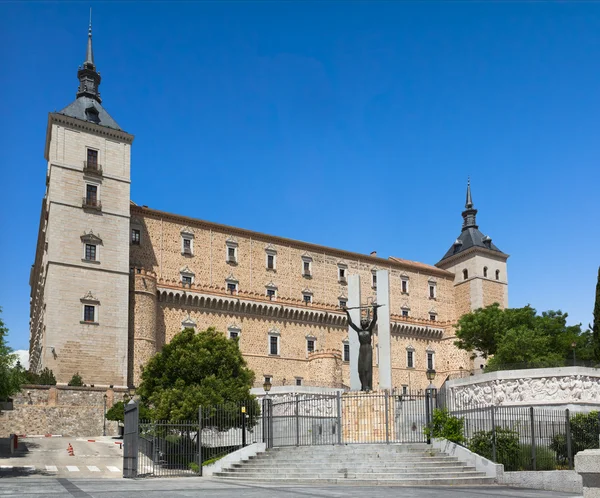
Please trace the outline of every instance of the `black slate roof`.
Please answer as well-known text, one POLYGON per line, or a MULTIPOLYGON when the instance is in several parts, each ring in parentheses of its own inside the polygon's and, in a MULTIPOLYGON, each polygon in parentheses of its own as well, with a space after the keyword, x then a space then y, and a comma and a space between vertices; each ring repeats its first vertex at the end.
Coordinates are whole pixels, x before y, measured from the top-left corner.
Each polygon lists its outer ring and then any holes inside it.
POLYGON ((81 96, 58 113, 61 114, 85 121, 91 122, 103 126, 117 130, 123 131, 116 122, 101 105, 101 104, 91 97, 81 96))
POLYGON ((504 254, 492 241, 489 237, 485 236, 477 227, 470 227, 463 230, 454 244, 448 250, 440 261, 442 261, 456 254, 463 252, 472 247, 479 247, 498 252, 499 253, 504 254))

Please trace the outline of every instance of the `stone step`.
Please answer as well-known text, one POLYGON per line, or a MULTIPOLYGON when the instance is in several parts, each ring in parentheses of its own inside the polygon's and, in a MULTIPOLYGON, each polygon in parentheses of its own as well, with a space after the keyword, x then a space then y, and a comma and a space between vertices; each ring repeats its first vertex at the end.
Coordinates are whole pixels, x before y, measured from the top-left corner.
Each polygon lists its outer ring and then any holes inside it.
MULTIPOLYGON (((389 468, 385 469, 369 468, 371 469, 339 468, 322 469, 319 471, 312 469, 286 468, 277 468, 275 473, 279 476, 304 475, 313 475, 319 477, 325 477, 330 475, 337 476, 341 473, 349 476, 366 475, 372 476, 397 475, 410 476, 425 475, 429 476, 454 474, 463 476, 470 474, 485 475, 478 473, 474 467, 465 467, 451 468, 441 467, 433 469, 403 469, 389 468)), ((222 470, 221 474, 228 473, 240 473, 246 475, 250 474, 258 476, 264 475, 269 471, 266 469, 229 468, 222 470)))
POLYGON ((232 481, 237 481, 253 483, 304 484, 335 484, 366 485, 371 486, 376 485, 399 486, 457 486, 490 485, 494 484, 494 478, 486 477, 466 477, 448 478, 410 479, 386 477, 382 479, 373 478, 369 479, 323 478, 308 477, 302 478, 297 478, 267 477, 263 475, 259 477, 252 478, 236 474, 226 474, 228 475, 215 477, 217 480, 232 481))
MULTIPOLYGON (((434 472, 394 474, 395 473, 369 473, 347 472, 325 472, 313 473, 296 472, 284 473, 278 472, 276 478, 289 479, 314 478, 315 479, 335 479, 339 478, 365 480, 405 479, 410 479, 414 480, 423 479, 446 478, 460 478, 485 477, 485 474, 481 472, 450 472, 438 473, 434 472)), ((214 475, 221 477, 225 477, 233 475, 248 478, 260 478, 266 475, 263 473, 239 473, 219 472, 214 475)))
POLYGON ((431 457, 392 459, 387 459, 384 457, 368 457, 370 458, 348 456, 344 457, 334 455, 327 457, 316 456, 313 458, 308 458, 304 459, 288 457, 286 458, 251 458, 247 462, 257 463, 270 463, 274 462, 287 463, 294 465, 311 464, 328 465, 334 461, 343 462, 346 464, 359 464, 365 461, 375 461, 390 462, 395 461, 405 463, 441 463, 459 460, 455 457, 431 457))
MULTIPOLYGON (((440 462, 421 462, 407 463, 400 461, 396 462, 384 462, 378 463, 366 462, 355 464, 351 468, 394 468, 398 469, 407 468, 419 468, 464 467, 463 463, 458 461, 440 462)), ((232 468, 272 469, 277 469, 296 468, 301 467, 305 469, 314 469, 318 470, 323 468, 323 465, 310 462, 302 463, 283 463, 275 461, 271 463, 266 462, 262 463, 249 462, 232 463, 232 468)), ((343 461, 334 461, 329 462, 331 467, 347 467, 343 461)))

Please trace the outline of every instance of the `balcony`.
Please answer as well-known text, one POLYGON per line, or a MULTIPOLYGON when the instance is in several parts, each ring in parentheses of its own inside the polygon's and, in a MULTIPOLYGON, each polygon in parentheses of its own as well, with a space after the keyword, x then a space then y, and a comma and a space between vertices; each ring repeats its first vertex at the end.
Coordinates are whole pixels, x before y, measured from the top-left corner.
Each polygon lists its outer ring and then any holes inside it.
POLYGON ((102 206, 101 201, 96 198, 88 197, 83 197, 82 200, 82 207, 85 209, 90 209, 100 211, 102 210, 102 206))
POLYGON ((84 174, 99 176, 102 177, 103 173, 102 165, 95 162, 84 161, 84 163, 83 170, 84 174))

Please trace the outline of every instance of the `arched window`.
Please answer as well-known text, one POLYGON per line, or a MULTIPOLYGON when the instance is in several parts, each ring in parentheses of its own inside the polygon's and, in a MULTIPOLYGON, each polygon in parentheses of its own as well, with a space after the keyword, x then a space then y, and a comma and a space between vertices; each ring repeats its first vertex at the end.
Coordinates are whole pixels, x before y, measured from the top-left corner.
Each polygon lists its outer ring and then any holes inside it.
POLYGON ((486 279, 488 275, 488 269, 489 268, 485 267, 483 269, 483 275, 486 279))
POLYGON ((496 270, 495 274, 496 280, 499 280, 500 274, 500 270, 496 270))
POLYGON ((468 279, 468 271, 469 270, 465 269, 463 271, 463 278, 464 280, 468 279))

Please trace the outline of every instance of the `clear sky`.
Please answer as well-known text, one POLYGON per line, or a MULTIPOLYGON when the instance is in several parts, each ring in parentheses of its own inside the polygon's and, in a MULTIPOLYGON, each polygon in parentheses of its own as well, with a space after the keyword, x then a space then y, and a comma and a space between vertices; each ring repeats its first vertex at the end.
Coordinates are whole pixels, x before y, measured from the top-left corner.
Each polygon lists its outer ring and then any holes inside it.
POLYGON ((571 323, 590 323, 600 254, 599 222, 600 3, 584 2, 275 2, 110 2, 4 2, 0 4, 0 108, 2 112, 0 198, 0 304, 13 349, 28 348, 29 273, 34 257, 46 167, 43 154, 48 112, 61 109, 75 99, 77 67, 84 61, 89 5, 93 6, 94 54, 101 78, 103 104, 122 128, 136 136, 132 151, 132 200, 148 207, 348 250, 436 263, 460 234, 467 176, 471 178, 480 227, 509 258, 509 305, 568 311, 571 323))

